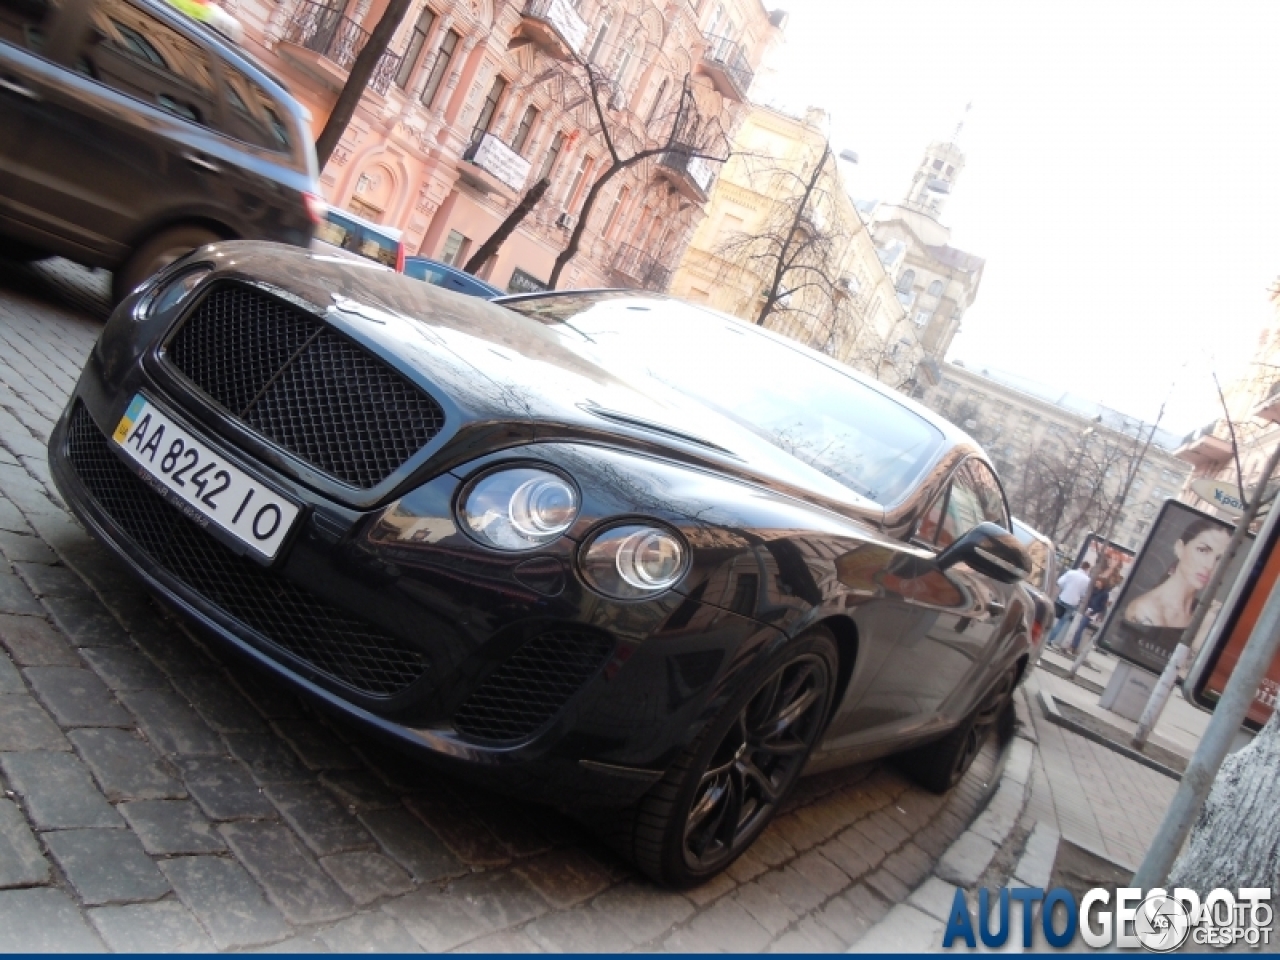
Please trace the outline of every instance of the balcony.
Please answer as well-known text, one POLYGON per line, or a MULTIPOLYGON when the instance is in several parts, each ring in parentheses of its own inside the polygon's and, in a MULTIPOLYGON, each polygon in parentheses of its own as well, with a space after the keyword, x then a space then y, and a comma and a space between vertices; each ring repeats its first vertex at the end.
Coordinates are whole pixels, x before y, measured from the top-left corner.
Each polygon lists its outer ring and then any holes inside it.
POLYGON ((1272 385, 1265 398, 1256 405, 1252 412, 1253 416, 1275 423, 1280 423, 1280 380, 1272 385))
POLYGON ((711 164, 703 157, 690 156, 693 148, 686 145, 677 143, 660 155, 656 171, 659 176, 666 180, 685 198, 698 205, 704 204, 707 200, 714 175, 711 164))
POLYGON ((512 37, 509 49, 532 43, 558 60, 569 60, 581 52, 587 36, 588 26, 569 0, 528 0, 521 16, 521 21, 512 37))
POLYGON ((462 180, 485 194, 497 194, 511 198, 523 191, 530 169, 531 163, 495 136, 485 133, 464 152, 458 171, 462 180))
POLYGON ((613 260, 611 268, 614 274, 632 288, 664 293, 670 280, 671 271, 642 249, 628 244, 623 244, 619 248, 613 260))
POLYGON ((1177 458, 1191 464, 1198 472, 1210 470, 1227 460, 1231 454, 1231 446, 1229 440, 1215 435, 1215 431, 1223 421, 1215 421, 1187 435, 1178 449, 1173 452, 1177 458))
MULTIPOLYGON (((340 91, 355 60, 369 39, 369 33, 337 9, 309 0, 299 0, 289 18, 279 49, 280 53, 307 74, 335 92, 340 91)), ((385 95, 399 66, 401 56, 386 50, 370 78, 369 87, 379 94, 385 95)))
POLYGON ((700 71, 710 79, 714 87, 723 97, 738 102, 744 102, 753 79, 753 70, 739 44, 727 38, 708 35, 704 38, 706 43, 700 64, 700 71))

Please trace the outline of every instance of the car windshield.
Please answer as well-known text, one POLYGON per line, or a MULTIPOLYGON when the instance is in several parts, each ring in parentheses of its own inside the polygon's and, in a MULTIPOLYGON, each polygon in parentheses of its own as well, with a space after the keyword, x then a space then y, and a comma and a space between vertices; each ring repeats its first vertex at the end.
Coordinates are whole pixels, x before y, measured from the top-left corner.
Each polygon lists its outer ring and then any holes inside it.
POLYGON ((936 458, 945 441, 942 433, 919 414, 852 375, 758 332, 735 319, 680 302, 612 292, 521 300, 502 304, 561 331, 568 345, 619 376, 642 374, 691 397, 860 494, 885 506, 897 502, 936 458))

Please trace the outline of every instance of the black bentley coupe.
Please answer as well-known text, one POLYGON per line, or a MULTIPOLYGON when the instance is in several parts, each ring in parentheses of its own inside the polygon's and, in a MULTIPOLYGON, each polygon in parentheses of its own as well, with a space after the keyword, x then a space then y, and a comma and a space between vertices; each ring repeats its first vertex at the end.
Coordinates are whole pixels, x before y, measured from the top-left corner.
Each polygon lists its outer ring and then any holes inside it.
POLYGON ((895 752, 926 787, 944 791, 962 777, 1035 653, 1027 555, 1013 536, 1001 485, 982 451, 966 435, 897 393, 791 341, 735 319, 659 295, 616 290, 542 294, 490 303, 454 294, 361 262, 266 243, 230 242, 203 247, 137 288, 113 312, 49 444, 56 483, 77 516, 159 594, 215 637, 327 704, 453 770, 614 824, 614 840, 654 879, 679 887, 720 872, 760 834, 799 775, 895 752))

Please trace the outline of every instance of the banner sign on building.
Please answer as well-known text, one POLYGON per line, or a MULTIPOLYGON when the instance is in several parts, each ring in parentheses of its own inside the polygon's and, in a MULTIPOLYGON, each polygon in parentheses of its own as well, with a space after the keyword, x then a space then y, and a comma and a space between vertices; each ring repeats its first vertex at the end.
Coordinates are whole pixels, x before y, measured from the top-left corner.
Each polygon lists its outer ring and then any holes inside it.
POLYGON ((522 190, 530 171, 530 162, 518 154, 492 134, 485 133, 475 147, 470 160, 515 191, 522 190))
MULTIPOLYGON (((1165 501, 1124 585, 1112 599, 1112 609, 1097 639, 1097 646, 1154 673, 1161 673, 1200 602, 1207 602, 1201 595, 1225 552, 1232 530, 1231 525, 1173 499, 1165 501)), ((1218 598, 1210 601, 1219 607, 1232 579, 1244 563, 1244 551, 1240 552, 1227 572, 1218 598)), ((1200 636, 1212 626, 1215 612, 1212 608, 1200 636)))

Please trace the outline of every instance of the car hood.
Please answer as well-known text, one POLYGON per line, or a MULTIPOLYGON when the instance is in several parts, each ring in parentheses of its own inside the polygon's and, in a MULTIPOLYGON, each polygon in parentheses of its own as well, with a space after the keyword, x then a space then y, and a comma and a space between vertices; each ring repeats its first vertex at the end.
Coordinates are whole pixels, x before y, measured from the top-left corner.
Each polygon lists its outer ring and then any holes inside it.
POLYGON ((459 416, 457 436, 470 439, 442 448, 431 462, 450 467, 450 457, 473 457, 488 451, 474 437, 482 432, 494 449, 532 440, 578 439, 615 444, 692 463, 791 495, 835 511, 880 523, 884 510, 876 504, 764 439, 753 431, 648 377, 606 369, 575 350, 573 330, 548 327, 508 309, 399 275, 376 263, 266 243, 238 242, 217 245, 218 274, 253 284, 305 306, 411 375, 433 396, 443 394, 459 416), (494 429, 506 423, 516 429, 494 429))

